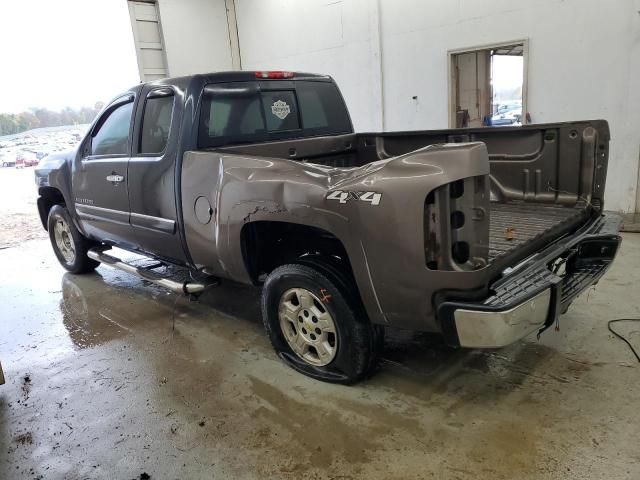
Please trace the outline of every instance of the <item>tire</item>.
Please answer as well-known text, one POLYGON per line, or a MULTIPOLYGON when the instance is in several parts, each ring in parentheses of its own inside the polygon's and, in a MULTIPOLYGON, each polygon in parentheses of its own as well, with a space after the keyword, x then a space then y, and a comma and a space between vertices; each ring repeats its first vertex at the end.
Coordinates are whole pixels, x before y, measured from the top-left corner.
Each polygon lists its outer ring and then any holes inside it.
POLYGON ((354 285, 338 270, 328 265, 321 265, 314 262, 314 266, 298 263, 285 265, 276 269, 267 277, 262 294, 262 309, 263 321, 271 342, 279 357, 297 371, 313 378, 332 383, 353 384, 369 376, 376 368, 383 341, 383 328, 369 322, 354 285))
POLYGON ((68 271, 72 273, 79 274, 91 272, 99 265, 99 262, 89 258, 87 252, 90 248, 96 245, 96 243, 86 238, 78 231, 70 217, 68 210, 62 205, 54 205, 49 212, 48 219, 48 232, 53 249, 56 256, 61 265, 68 271))

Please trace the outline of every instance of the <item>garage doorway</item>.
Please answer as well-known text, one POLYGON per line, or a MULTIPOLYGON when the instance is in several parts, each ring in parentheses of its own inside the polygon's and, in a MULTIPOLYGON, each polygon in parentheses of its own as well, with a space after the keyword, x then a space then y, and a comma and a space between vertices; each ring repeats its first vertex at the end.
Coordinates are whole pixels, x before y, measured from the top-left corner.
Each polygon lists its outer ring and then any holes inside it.
POLYGON ((458 50, 449 51, 449 125, 453 128, 476 127, 517 126, 528 122, 526 99, 527 87, 527 67, 528 45, 527 39, 458 50))
POLYGON ((128 0, 130 17, 133 33, 140 78, 144 82, 165 78, 169 76, 162 35, 162 31, 158 9, 156 2, 147 0, 139 1, 128 0))

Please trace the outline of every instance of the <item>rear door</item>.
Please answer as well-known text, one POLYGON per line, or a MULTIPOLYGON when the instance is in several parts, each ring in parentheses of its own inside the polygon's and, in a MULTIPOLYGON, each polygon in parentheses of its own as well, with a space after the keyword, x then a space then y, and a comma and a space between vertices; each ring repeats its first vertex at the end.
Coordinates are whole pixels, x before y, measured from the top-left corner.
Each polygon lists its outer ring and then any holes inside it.
POLYGON ((186 262, 184 250, 177 227, 177 222, 175 170, 179 144, 178 137, 182 111, 182 104, 172 87, 164 86, 145 86, 138 103, 133 138, 132 156, 129 166, 129 198, 131 210, 130 221, 140 249, 160 257, 179 263, 186 262))
POLYGON ((77 214, 86 233, 90 236, 109 243, 116 243, 126 246, 136 246, 129 218, 130 214, 127 182, 132 128, 132 116, 135 98, 132 92, 117 99, 108 106, 94 125, 89 135, 82 144, 79 156, 74 165, 72 180, 77 214))

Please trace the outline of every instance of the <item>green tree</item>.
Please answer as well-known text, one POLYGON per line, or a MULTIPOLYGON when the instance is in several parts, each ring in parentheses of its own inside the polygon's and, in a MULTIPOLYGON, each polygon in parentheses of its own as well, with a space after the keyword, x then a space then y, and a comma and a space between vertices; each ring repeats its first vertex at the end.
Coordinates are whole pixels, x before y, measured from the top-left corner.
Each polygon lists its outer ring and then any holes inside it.
POLYGON ((96 102, 93 107, 83 107, 79 109, 75 109, 67 107, 59 111, 54 111, 44 108, 31 108, 30 111, 17 114, 0 113, 0 135, 9 135, 40 127, 49 127, 90 123, 104 106, 103 102, 96 102))

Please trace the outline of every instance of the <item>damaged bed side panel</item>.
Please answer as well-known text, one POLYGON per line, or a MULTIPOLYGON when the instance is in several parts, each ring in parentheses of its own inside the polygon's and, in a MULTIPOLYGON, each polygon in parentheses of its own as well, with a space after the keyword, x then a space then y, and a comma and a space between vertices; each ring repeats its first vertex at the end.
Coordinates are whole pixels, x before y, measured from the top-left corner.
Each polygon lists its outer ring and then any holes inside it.
POLYGON ((463 178, 489 175, 486 147, 479 143, 430 146, 405 155, 370 163, 361 167, 337 168, 295 161, 213 151, 191 151, 185 153, 182 164, 182 185, 181 194, 186 242, 195 267, 210 274, 245 283, 253 283, 243 257, 241 237, 242 228, 252 222, 264 221, 287 222, 321 229, 335 236, 346 250, 361 297, 371 320, 377 323, 391 323, 401 327, 437 330, 432 314, 431 291, 436 285, 477 287, 486 280, 487 271, 451 272, 430 271, 425 268, 425 246, 423 236, 424 201, 427 195, 433 189, 463 178))
POLYGON ((329 169, 312 165, 304 165, 288 161, 238 155, 230 155, 217 152, 194 152, 186 152, 183 160, 182 195, 185 235, 191 257, 196 267, 211 273, 247 283, 251 282, 243 260, 240 238, 242 227, 251 222, 264 220, 296 223, 315 227, 331 232, 339 238, 346 235, 348 221, 345 217, 321 208, 329 186, 329 169))

